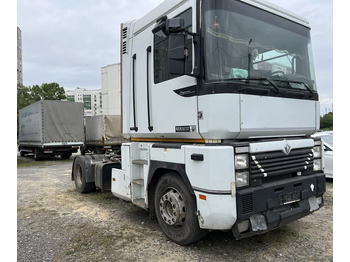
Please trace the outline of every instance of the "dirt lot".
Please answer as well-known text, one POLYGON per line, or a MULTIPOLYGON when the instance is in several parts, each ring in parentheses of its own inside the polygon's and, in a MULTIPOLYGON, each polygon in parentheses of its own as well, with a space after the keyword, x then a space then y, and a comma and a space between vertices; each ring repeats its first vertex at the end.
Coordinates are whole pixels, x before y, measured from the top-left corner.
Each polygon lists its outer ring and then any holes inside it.
POLYGON ((17 261, 198 261, 333 261, 333 183, 328 181, 324 207, 316 213, 274 231, 258 236, 242 240, 236 241, 230 232, 210 232, 204 240, 190 246, 182 247, 166 239, 156 221, 149 221, 147 212, 131 204, 116 198, 110 193, 97 192, 89 194, 80 194, 75 192, 74 185, 70 178, 72 159, 68 160, 55 159, 38 162, 34 162, 32 157, 18 157, 17 162, 18 167, 17 172, 18 199, 17 210, 17 261))

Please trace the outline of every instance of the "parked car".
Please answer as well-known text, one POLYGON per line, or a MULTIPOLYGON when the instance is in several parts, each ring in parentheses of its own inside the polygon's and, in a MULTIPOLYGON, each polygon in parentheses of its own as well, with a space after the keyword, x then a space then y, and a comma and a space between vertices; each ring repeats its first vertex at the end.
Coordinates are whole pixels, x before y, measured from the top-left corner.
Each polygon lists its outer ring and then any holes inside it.
POLYGON ((324 162, 325 168, 324 173, 325 171, 326 178, 330 178, 333 179, 333 132, 331 131, 327 132, 319 132, 314 134, 313 137, 321 137, 322 141, 323 139, 324 147, 324 162))

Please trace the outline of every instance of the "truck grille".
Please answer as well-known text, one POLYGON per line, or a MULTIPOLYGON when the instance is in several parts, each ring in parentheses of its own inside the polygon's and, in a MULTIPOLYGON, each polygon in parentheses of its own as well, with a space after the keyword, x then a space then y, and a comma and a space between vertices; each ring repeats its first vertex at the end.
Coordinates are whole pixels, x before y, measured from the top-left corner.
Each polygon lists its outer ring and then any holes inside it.
POLYGON ((268 152, 253 154, 251 154, 250 169, 252 179, 264 178, 269 177, 274 177, 282 175, 300 172, 308 172, 313 170, 313 157, 312 148, 306 148, 302 149, 294 149, 287 155, 280 151, 268 152))

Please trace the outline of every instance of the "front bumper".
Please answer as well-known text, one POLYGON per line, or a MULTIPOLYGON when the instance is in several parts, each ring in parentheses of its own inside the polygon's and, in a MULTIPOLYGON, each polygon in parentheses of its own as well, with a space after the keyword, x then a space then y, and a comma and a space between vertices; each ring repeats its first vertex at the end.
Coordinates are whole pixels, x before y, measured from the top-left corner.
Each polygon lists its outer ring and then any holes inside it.
POLYGON ((309 214, 323 206, 323 194, 326 190, 325 175, 321 173, 305 176, 300 176, 276 182, 268 183, 255 187, 248 188, 237 191, 237 221, 233 227, 232 231, 236 239, 240 239, 263 233, 282 226, 286 224, 301 218, 309 214))

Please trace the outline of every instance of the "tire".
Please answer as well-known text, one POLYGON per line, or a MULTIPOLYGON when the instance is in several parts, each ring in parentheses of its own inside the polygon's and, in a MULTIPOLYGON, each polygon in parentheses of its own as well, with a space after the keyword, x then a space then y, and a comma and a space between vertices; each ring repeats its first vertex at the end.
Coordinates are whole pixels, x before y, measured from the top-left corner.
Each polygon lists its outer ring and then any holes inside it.
POLYGON ((74 162, 73 171, 73 176, 75 184, 76 190, 78 192, 82 193, 86 193, 90 192, 95 191, 96 187, 94 182, 88 183, 86 181, 85 172, 85 168, 83 163, 80 157, 77 157, 74 162))
POLYGON ((70 158, 72 154, 70 153, 65 153, 60 155, 62 159, 69 159, 70 158))
POLYGON ((200 229, 196 210, 197 212, 195 197, 189 191, 180 176, 173 171, 162 176, 157 183, 155 191, 155 211, 158 222, 165 235, 171 240, 180 245, 188 245, 198 241, 205 237, 209 230, 200 229))
POLYGON ((20 156, 23 157, 25 156, 25 152, 21 150, 20 151, 20 156))
POLYGON ((43 158, 43 154, 41 152, 38 148, 35 148, 34 151, 34 160, 37 161, 41 160, 43 158))

